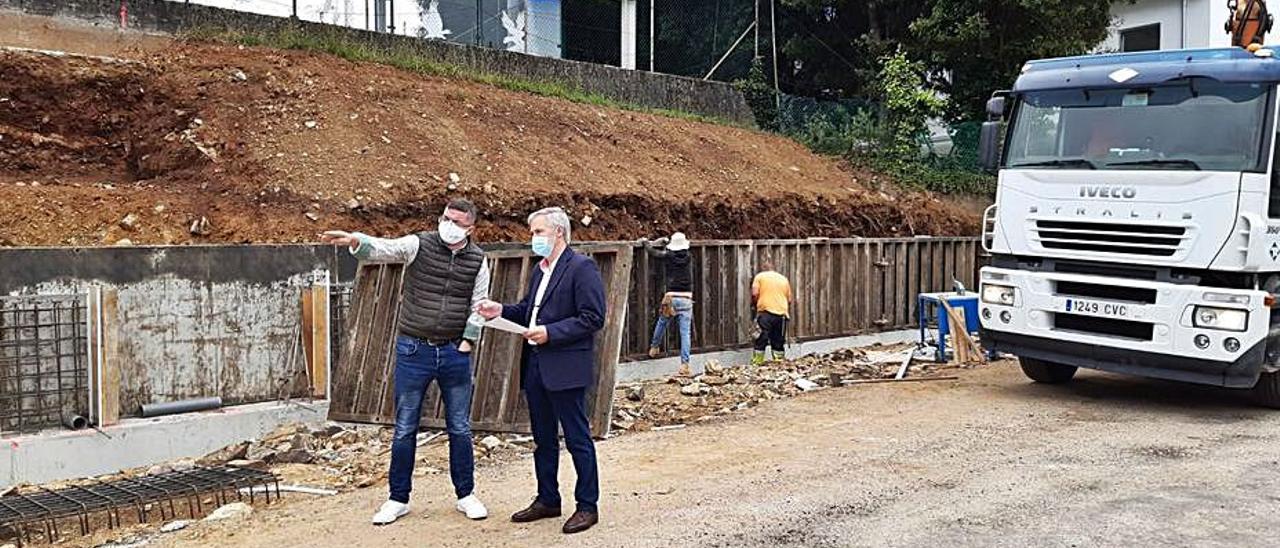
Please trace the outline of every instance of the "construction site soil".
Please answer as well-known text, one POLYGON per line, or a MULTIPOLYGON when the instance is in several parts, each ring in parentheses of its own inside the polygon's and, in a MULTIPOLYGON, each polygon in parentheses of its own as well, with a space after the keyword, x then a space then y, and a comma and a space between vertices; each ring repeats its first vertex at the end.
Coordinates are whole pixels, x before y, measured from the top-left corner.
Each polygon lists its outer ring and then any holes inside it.
MULTIPOLYGON (((979 224, 974 209, 924 193, 901 190, 876 175, 810 152, 795 142, 762 132, 616 109, 515 92, 464 80, 422 76, 386 66, 349 62, 333 56, 148 36, 122 42, 124 34, 52 19, 21 17, 23 24, 0 32, 0 101, 0 245, 109 245, 315 241, 316 232, 333 227, 390 235, 431 227, 446 197, 467 197, 477 202, 485 214, 476 236, 485 241, 525 239, 524 216, 539 206, 562 205, 575 217, 576 238, 592 240, 632 239, 681 229, 696 238, 864 237, 973 234, 979 224), (59 55, 16 47, 102 55, 59 55)), ((0 15, 1 28, 21 16, 0 15)))

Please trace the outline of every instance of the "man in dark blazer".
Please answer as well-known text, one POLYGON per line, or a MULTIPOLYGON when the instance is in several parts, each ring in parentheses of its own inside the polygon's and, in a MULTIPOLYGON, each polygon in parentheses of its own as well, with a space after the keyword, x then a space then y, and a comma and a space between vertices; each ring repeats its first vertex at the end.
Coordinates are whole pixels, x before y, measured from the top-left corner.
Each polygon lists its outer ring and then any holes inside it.
POLYGON ((529 327, 520 366, 521 382, 528 404, 535 446, 534 459, 539 492, 530 506, 512 516, 512 521, 520 523, 561 516, 561 502, 558 483, 559 438, 557 425, 563 429, 566 446, 572 457, 577 477, 575 493, 577 510, 563 525, 562 531, 567 534, 584 531, 597 523, 599 494, 597 464, 586 408, 586 389, 595 382, 596 368, 594 346, 595 333, 603 327, 606 310, 603 282, 598 268, 593 260, 570 249, 570 219, 561 208, 546 208, 529 216, 533 252, 544 258, 533 272, 524 299, 517 304, 503 305, 489 300, 477 304, 477 311, 487 319, 500 317, 529 327))

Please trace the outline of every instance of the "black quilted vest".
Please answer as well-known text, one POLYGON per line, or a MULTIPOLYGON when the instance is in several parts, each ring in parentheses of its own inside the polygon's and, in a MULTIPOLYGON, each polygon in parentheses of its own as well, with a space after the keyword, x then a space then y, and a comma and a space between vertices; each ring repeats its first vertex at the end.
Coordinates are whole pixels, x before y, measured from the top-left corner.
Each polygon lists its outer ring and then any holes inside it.
POLYGON ((471 301, 477 275, 483 265, 484 252, 472 242, 456 253, 448 248, 436 232, 418 233, 420 245, 414 261, 408 265, 405 275, 399 325, 400 333, 426 340, 449 340, 461 338, 472 310, 471 301))

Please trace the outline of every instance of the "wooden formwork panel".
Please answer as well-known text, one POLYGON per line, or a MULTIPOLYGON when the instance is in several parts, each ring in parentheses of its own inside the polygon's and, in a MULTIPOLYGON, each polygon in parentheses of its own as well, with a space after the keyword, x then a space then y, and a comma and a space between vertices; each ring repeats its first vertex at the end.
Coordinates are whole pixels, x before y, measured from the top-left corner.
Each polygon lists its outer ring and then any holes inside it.
MULTIPOLYGON (((400 265, 360 265, 345 326, 347 342, 334 369, 330 419, 390 425, 394 423, 394 348, 404 267, 400 265)), ((472 428, 479 431, 530 432, 527 405, 519 387, 519 368, 524 339, 516 335, 487 329, 473 355, 472 428)), ((606 322, 596 339, 597 383, 588 390, 587 401, 592 431, 601 437, 608 432, 616 370, 627 325, 627 296, 631 290, 633 251, 628 245, 590 245, 577 250, 593 258, 599 267, 606 291, 606 322)), ((486 252, 491 272, 490 298, 502 302, 516 302, 524 295, 535 261, 525 249, 486 252)), ((422 425, 433 427, 445 427, 443 403, 437 386, 433 384, 424 400, 422 425)))
MULTIPOLYGON (((692 247, 695 303, 693 348, 696 353, 750 346, 753 321, 750 291, 751 280, 766 260, 791 280, 796 302, 788 337, 801 341, 912 327, 916 319, 916 297, 919 293, 951 290, 953 279, 976 291, 977 238, 890 238, 886 239, 834 239, 695 242, 692 247)), ((663 262, 643 255, 634 262, 623 356, 628 359, 645 359, 658 302, 665 289, 663 262)), ((671 328, 665 341, 669 356, 678 348, 678 334, 671 328)))

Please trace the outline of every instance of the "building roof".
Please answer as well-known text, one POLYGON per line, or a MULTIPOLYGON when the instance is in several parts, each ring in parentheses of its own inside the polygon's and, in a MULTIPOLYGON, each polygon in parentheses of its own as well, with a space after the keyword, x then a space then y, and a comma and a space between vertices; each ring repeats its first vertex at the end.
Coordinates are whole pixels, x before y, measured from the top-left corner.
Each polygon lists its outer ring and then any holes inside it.
POLYGON ((1158 84, 1169 80, 1191 77, 1205 77, 1224 82, 1280 82, 1280 59, 1273 57, 1260 57, 1241 48, 1225 48, 1140 52, 1090 55, 1030 61, 1024 65, 1021 76, 1015 81, 1014 92, 1052 89, 1075 88, 1129 87, 1158 84), (1130 69, 1124 75, 1130 77, 1117 80, 1112 75, 1124 69, 1130 69))

